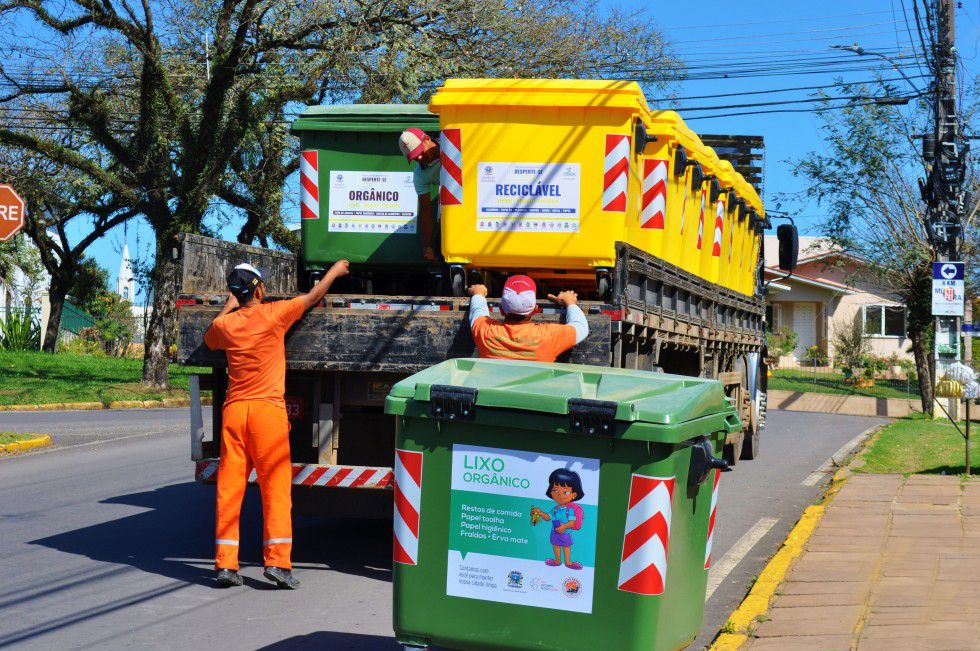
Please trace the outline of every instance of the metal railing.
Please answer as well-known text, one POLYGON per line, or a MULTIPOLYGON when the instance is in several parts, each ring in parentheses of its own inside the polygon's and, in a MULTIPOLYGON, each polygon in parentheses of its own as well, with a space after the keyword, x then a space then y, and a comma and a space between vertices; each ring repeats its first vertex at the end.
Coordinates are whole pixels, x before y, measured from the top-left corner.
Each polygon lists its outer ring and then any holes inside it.
POLYGON ((804 360, 790 366, 783 364, 773 369, 769 382, 769 389, 849 395, 859 395, 884 398, 919 399, 918 379, 914 368, 908 363, 880 368, 869 371, 859 366, 852 369, 835 366, 816 360, 804 360))

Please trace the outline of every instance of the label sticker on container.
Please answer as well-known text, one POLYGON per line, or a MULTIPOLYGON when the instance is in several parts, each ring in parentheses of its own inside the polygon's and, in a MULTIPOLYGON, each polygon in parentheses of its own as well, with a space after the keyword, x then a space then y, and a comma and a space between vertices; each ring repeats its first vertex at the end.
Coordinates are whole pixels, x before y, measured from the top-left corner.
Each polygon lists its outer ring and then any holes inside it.
POLYGON ((417 226, 416 216, 418 201, 411 172, 330 171, 329 214, 329 232, 389 234, 415 234, 417 226))
POLYGON ((551 164, 545 163, 493 163, 481 162, 478 167, 477 230, 484 232, 575 232, 579 231, 580 207, 580 165, 576 163, 551 164))
POLYGON ((599 459, 453 444, 447 576, 447 594, 452 596, 583 613, 592 613, 599 493, 599 459))

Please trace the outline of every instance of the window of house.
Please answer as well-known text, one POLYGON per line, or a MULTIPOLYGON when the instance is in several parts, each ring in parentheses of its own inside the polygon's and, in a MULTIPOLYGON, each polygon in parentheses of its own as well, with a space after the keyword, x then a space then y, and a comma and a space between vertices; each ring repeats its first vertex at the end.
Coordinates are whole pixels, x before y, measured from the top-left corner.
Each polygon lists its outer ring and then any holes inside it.
POLYGON ((863 307, 863 335, 868 336, 882 336, 905 337, 905 308, 901 306, 867 305, 863 307))

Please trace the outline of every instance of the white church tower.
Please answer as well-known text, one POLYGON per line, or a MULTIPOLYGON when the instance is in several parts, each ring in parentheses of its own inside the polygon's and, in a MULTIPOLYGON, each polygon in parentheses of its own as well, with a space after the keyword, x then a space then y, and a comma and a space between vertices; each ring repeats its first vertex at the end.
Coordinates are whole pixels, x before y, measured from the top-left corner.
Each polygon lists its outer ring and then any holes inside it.
POLYGON ((133 274, 131 260, 128 247, 128 244, 124 244, 120 266, 117 278, 117 293, 125 300, 135 303, 135 279, 133 274))

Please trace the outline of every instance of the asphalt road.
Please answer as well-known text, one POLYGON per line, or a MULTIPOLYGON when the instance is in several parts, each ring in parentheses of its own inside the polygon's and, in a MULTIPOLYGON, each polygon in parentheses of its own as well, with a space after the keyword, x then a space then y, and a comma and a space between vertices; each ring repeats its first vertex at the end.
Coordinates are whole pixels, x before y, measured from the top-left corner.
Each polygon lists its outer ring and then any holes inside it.
MULTIPOLYGON (((242 518, 243 589, 217 590, 211 584, 214 489, 193 483, 186 410, 0 413, 0 431, 41 431, 53 434, 57 448, 0 461, 0 648, 158 648, 263 649, 321 648, 367 650, 396 648, 391 634, 390 525, 386 523, 296 519, 294 561, 303 585, 296 593, 271 590, 260 574, 260 520, 257 491, 249 491, 242 518)), ((717 586, 707 602, 703 633, 692 649, 709 642, 741 599, 751 581, 784 538, 804 508, 818 495, 826 474, 812 474, 846 443, 881 419, 771 411, 760 461, 743 463, 721 479, 711 586, 717 586)))

